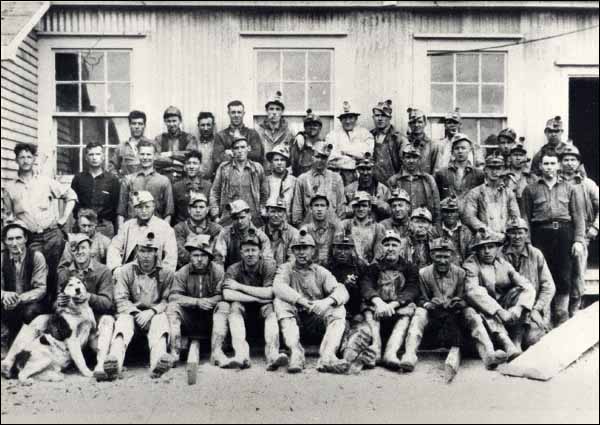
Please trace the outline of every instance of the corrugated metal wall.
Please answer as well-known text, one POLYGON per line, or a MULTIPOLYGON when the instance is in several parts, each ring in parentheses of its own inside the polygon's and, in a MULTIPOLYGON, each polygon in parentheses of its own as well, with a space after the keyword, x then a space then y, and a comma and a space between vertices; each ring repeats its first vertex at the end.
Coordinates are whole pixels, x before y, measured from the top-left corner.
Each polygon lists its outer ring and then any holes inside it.
MULTIPOLYGON (((347 33, 347 45, 351 50, 353 83, 336 89, 363 111, 362 124, 371 127, 370 108, 375 101, 390 98, 394 100, 396 125, 404 127, 404 110, 412 104, 427 109, 429 101, 413 83, 414 76, 425 71, 418 68, 413 49, 415 33, 503 33, 524 34, 526 38, 536 38, 598 24, 598 14, 583 10, 463 10, 321 10, 314 12, 303 10, 251 10, 185 9, 170 10, 136 9, 69 9, 53 7, 43 20, 39 28, 45 32, 72 33, 145 33, 147 46, 152 53, 151 60, 144 64, 147 69, 146 81, 134 89, 134 107, 142 108, 149 114, 148 135, 152 136, 162 130, 161 116, 164 108, 171 104, 180 106, 184 113, 185 128, 195 131, 195 117, 200 110, 210 110, 216 114, 219 128, 226 124, 225 105, 229 100, 239 97, 240 89, 248 85, 248 75, 240 75, 240 59, 244 54, 241 32, 279 31, 347 33)), ((566 37, 525 45, 522 50, 525 72, 515 78, 520 82, 508 90, 519 105, 518 112, 508 117, 509 125, 514 125, 520 133, 535 137, 534 148, 542 143, 542 130, 546 119, 565 107, 558 104, 553 93, 558 83, 553 61, 566 55, 598 62, 598 29, 566 37)), ((242 99, 253 104, 253 99, 242 99)))
POLYGON ((21 44, 18 49, 16 61, 3 60, 1 64, 1 161, 2 183, 15 178, 17 169, 14 159, 13 147, 19 142, 38 143, 38 56, 37 37, 33 31, 21 44))

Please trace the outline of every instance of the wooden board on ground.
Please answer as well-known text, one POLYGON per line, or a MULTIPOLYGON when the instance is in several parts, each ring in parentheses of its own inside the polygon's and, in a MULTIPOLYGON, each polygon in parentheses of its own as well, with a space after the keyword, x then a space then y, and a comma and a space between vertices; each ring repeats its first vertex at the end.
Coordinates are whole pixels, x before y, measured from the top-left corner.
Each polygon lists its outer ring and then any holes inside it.
POLYGON ((600 326, 599 303, 597 302, 584 310, 580 311, 577 315, 549 333, 541 339, 539 343, 535 345, 509 364, 503 365, 497 369, 504 375, 522 377, 538 380, 546 381, 551 379, 574 362, 587 351, 598 343, 600 326))
POLYGON ((452 347, 446 359, 445 364, 445 379, 447 383, 451 383, 455 377, 458 372, 460 366, 461 358, 460 347, 452 347))

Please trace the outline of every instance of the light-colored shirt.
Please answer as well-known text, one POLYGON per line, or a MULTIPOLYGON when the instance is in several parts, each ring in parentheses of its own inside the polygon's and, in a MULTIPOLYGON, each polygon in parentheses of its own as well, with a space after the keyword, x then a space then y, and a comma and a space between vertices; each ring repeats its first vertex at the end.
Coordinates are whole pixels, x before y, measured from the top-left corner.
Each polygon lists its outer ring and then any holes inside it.
POLYGON ((356 167, 356 159, 364 157, 367 152, 373 155, 374 147, 375 143, 373 134, 365 128, 357 126, 352 131, 348 132, 341 128, 332 131, 326 137, 326 143, 332 144, 334 148, 330 157, 329 163, 331 167, 346 170, 354 170, 356 167))

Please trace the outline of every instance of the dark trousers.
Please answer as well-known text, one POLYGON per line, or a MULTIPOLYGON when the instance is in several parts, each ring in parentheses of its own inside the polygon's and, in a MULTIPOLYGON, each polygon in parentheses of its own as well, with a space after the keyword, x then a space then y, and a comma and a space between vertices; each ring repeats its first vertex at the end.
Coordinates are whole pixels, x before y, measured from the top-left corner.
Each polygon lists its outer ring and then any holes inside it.
POLYGON ((47 314, 48 310, 46 305, 42 300, 42 302, 20 305, 14 310, 7 310, 2 307, 1 310, 1 317, 2 331, 3 335, 8 332, 10 334, 14 337, 19 331, 23 324, 29 324, 37 317, 43 314, 47 314))
POLYGON ((63 232, 57 228, 32 235, 30 246, 31 250, 36 250, 40 252, 44 255, 48 269, 47 290, 49 305, 52 305, 57 296, 58 275, 57 271, 61 256, 65 247, 65 240, 63 232))
POLYGON ((572 246, 574 242, 574 229, 571 223, 563 223, 556 229, 545 226, 539 226, 533 225, 531 231, 531 237, 533 245, 539 249, 544 255, 556 285, 556 291, 557 295, 570 295, 573 283, 572 278, 573 274, 574 260, 571 254, 572 246))

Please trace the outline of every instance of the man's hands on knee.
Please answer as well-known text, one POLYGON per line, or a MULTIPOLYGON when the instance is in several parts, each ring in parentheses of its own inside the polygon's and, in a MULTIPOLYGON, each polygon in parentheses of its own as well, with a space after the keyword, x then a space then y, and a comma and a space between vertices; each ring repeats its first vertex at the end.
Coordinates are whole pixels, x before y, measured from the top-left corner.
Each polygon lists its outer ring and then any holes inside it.
POLYGON ((13 310, 17 308, 20 303, 20 295, 15 292, 3 292, 2 297, 2 301, 3 307, 7 310, 13 310))
POLYGON ((135 321, 139 327, 146 331, 148 331, 150 327, 151 322, 153 318, 156 314, 154 310, 149 309, 139 313, 135 316, 135 321))
POLYGON ((196 300, 196 304, 197 308, 198 308, 205 311, 211 311, 216 307, 216 303, 215 303, 209 299, 205 298, 201 298, 196 300))
POLYGON ((325 298, 325 299, 313 302, 311 307, 309 311, 312 313, 317 315, 321 317, 324 317, 328 311, 329 310, 333 307, 334 303, 335 303, 333 299, 329 298, 325 298))

